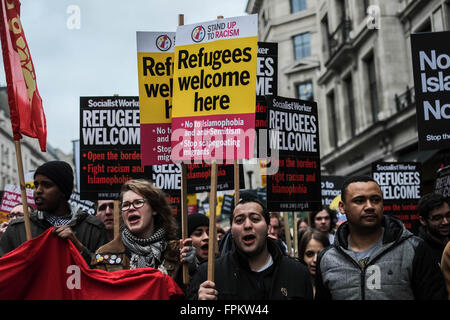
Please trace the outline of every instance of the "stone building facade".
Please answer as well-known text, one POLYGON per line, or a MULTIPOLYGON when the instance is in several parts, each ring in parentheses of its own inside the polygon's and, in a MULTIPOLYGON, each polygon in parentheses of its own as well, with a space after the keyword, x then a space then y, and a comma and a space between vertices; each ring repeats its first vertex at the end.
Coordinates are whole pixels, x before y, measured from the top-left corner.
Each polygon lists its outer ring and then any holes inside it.
MULTIPOLYGON (((449 163, 450 150, 418 151, 418 144, 410 38, 411 33, 450 30, 450 0, 402 0, 396 1, 373 0, 248 0, 246 13, 259 13, 259 41, 279 42, 279 70, 278 79, 279 95, 288 97, 303 98, 299 85, 310 81, 313 100, 317 102, 319 117, 322 173, 337 175, 370 174, 372 163, 376 161, 417 161, 422 163, 424 192, 430 191, 434 182, 435 172, 441 166, 449 163), (296 55, 299 46, 298 35, 309 33, 309 51, 307 55, 296 55)), ((300 48, 306 45, 300 42, 300 48)))

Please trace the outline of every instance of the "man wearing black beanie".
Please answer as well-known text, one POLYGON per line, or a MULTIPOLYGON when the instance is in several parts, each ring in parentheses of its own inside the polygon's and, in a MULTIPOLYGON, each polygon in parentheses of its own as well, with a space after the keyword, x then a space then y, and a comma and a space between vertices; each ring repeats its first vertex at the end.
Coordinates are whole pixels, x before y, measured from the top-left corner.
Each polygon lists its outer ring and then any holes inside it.
MULTIPOLYGON (((34 176, 34 199, 37 210, 30 213, 30 225, 33 238, 41 234, 50 227, 55 226, 54 233, 59 237, 71 240, 89 264, 91 260, 91 254, 96 251, 99 247, 107 242, 106 230, 103 224, 93 216, 84 211, 77 211, 69 205, 68 201, 71 195, 73 187, 73 172, 71 166, 67 163, 63 161, 48 161, 36 169, 34 176)), ((24 219, 17 219, 9 225, 7 230, 0 241, 0 256, 12 251, 26 241, 26 236, 24 223, 24 219)))

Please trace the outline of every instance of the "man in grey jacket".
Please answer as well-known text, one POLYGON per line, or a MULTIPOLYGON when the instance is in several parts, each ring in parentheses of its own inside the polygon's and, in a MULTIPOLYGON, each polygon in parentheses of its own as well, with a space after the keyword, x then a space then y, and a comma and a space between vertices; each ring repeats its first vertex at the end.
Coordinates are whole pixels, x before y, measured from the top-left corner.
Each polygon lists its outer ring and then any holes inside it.
POLYGON ((429 248, 424 241, 414 235, 406 229, 401 221, 394 217, 383 215, 383 195, 380 187, 371 177, 360 176, 347 178, 342 187, 339 208, 341 212, 346 214, 348 220, 340 226, 336 234, 334 244, 321 252, 317 262, 316 283, 316 299, 353 300, 357 299, 368 300, 401 299, 446 299, 447 295, 442 274, 437 264, 433 263, 429 248))

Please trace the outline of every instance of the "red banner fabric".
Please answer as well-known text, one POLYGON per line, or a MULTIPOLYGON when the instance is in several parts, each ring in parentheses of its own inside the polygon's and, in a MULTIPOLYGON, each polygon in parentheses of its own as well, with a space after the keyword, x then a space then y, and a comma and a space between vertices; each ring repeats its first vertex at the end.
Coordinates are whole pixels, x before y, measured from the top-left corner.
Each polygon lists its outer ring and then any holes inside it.
POLYGON ((42 151, 46 152, 46 139, 47 133, 45 116, 40 95, 37 87, 35 70, 22 26, 20 20, 20 0, 1 0, 0 30, 3 58, 7 84, 8 100, 14 137, 15 141, 21 139, 22 134, 38 139, 42 151))
POLYGON ((50 228, 46 232, 35 238, 24 243, 19 247, 0 258, 0 300, 12 299, 17 300, 150 300, 166 300, 182 298, 183 292, 172 278, 153 268, 145 268, 110 272, 90 268, 71 241, 57 237, 51 232, 54 228, 50 228))

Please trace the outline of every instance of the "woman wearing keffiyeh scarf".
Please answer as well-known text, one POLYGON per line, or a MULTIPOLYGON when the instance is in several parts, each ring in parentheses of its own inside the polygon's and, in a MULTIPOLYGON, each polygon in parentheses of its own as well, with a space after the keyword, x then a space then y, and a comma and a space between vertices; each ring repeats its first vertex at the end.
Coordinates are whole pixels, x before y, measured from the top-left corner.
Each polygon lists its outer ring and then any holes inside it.
MULTIPOLYGON (((177 223, 164 193, 148 181, 143 179, 135 179, 127 182, 122 186, 119 201, 119 206, 124 225, 121 235, 97 250, 93 263, 95 267, 112 271, 118 270, 151 267, 171 276, 181 285, 181 279, 180 242, 177 237, 177 223)), ((195 249, 190 247, 188 256, 193 255, 195 258, 195 249)), ((188 257, 183 260, 189 263, 190 259, 188 257)))

